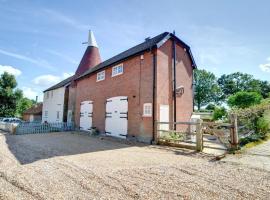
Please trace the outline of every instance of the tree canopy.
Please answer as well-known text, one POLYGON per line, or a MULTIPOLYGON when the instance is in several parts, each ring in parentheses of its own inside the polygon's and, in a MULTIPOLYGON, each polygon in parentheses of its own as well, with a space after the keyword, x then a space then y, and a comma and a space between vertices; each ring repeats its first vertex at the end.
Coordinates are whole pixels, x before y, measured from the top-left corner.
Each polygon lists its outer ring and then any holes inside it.
POLYGON ((226 75, 225 74, 220 77, 217 81, 221 89, 223 94, 222 99, 224 100, 228 99, 229 96, 241 91, 254 92, 258 92, 264 98, 268 97, 270 92, 270 86, 269 82, 265 81, 262 81, 254 78, 253 75, 248 74, 239 72, 238 72, 226 75))
POLYGON ((194 93, 195 91, 195 103, 199 111, 201 107, 206 105, 212 102, 214 102, 218 104, 221 96, 221 91, 218 84, 217 85, 217 80, 214 74, 205 70, 200 70, 196 69, 194 74, 195 84, 194 93))
POLYGON ((24 111, 25 111, 31 107, 32 107, 35 102, 34 100, 31 100, 25 97, 22 97, 24 98, 19 99, 17 104, 16 115, 20 117, 20 115, 21 117, 24 111))
POLYGON ((1 117, 5 117, 14 116, 16 112, 17 104, 18 100, 22 98, 22 91, 18 89, 16 89, 17 83, 15 78, 14 75, 9 74, 6 72, 4 72, 0 77, 0 115, 1 117))
POLYGON ((253 105, 259 104, 261 102, 262 98, 262 97, 259 93, 255 92, 251 92, 241 91, 242 92, 238 92, 233 95, 231 95, 228 99, 228 104, 230 107, 245 108, 249 107, 253 105))

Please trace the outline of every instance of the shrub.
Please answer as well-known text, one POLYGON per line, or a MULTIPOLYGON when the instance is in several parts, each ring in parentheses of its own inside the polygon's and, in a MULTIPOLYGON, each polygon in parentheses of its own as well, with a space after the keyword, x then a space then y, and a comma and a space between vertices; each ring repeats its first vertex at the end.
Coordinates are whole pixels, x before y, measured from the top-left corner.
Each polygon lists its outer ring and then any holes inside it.
POLYGON ((214 104, 211 103, 207 105, 205 109, 209 111, 214 111, 216 107, 214 104))
POLYGON ((213 116, 213 120, 218 120, 222 119, 227 116, 227 112, 225 108, 223 107, 217 107, 214 109, 213 116))
POLYGON ((263 137, 268 133, 269 129, 269 121, 264 117, 262 117, 258 119, 257 124, 257 130, 258 134, 262 135, 263 137))
POLYGON ((248 92, 242 91, 240 92, 235 93, 237 94, 231 95, 228 99, 228 105, 231 107, 243 108, 247 108, 249 107, 260 103, 262 99, 262 96, 256 92, 248 92))

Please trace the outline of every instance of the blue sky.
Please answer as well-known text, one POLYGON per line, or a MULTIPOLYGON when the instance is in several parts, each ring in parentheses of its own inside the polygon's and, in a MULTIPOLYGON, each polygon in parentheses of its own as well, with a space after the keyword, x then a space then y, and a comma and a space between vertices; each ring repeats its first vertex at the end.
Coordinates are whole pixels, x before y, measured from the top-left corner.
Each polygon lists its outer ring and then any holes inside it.
POLYGON ((93 30, 100 49, 102 60, 105 60, 141 42, 148 36, 154 36, 162 32, 175 30, 178 37, 190 45, 198 67, 214 72, 217 76, 238 71, 249 73, 260 79, 270 81, 270 22, 269 1, 239 0, 217 1, 213 0, 195 1, 183 1, 179 0, 173 1, 160 1, 156 0, 142 1, 135 0, 125 1, 118 0, 110 1, 101 1, 81 0, 76 1, 28 0, 0 0, 0 73, 7 71, 11 72, 17 76, 18 87, 23 89, 25 96, 32 98, 39 94, 39 101, 42 97, 42 91, 51 85, 74 73, 85 50, 86 46, 81 43, 87 41, 88 29, 93 30))

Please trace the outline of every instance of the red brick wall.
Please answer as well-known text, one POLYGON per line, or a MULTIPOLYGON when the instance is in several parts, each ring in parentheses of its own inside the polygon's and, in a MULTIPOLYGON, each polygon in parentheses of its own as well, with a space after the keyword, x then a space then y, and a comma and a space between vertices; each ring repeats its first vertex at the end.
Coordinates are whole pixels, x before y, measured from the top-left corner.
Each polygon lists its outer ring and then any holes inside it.
MULTIPOLYGON (((176 87, 180 86, 184 86, 184 94, 180 97, 176 97, 176 121, 189 122, 193 111, 193 97, 192 84, 193 68, 189 57, 188 56, 187 52, 185 52, 183 47, 176 43, 176 87)), ((172 42, 173 41, 169 40, 160 47, 157 52, 157 98, 156 115, 158 122, 160 118, 159 113, 159 109, 161 104, 169 105, 170 109, 170 121, 173 121, 173 85, 172 87, 173 81, 172 67, 173 62, 172 57, 173 50, 172 49, 172 42)))
MULTIPOLYGON (((93 101, 93 122, 92 126, 97 127, 101 132, 105 131, 105 106, 106 99, 117 96, 128 96, 128 136, 130 137, 134 136, 143 141, 150 141, 152 137, 153 124, 152 117, 143 117, 143 103, 152 103, 153 99, 153 56, 150 52, 146 52, 142 61, 140 60, 140 56, 133 57, 123 62, 124 70, 123 74, 115 77, 111 77, 112 71, 112 66, 106 69, 105 80, 96 83, 96 73, 91 75, 87 78, 82 79, 77 82, 77 86, 75 120, 76 125, 79 126, 79 122, 80 102, 88 100, 93 101)), ((170 105, 170 121, 173 121, 173 102, 172 79, 172 42, 170 39, 156 51, 157 57, 156 86, 156 120, 159 121, 159 109, 161 104, 170 105)), ((177 86, 183 85, 185 90, 184 94, 180 97, 177 97, 177 121, 189 121, 193 110, 192 74, 192 69, 191 62, 187 54, 181 46, 177 45, 176 50, 177 51, 176 74, 177 86)))
POLYGON ((138 55, 123 62, 124 73, 115 77, 111 77, 113 66, 106 68, 105 76, 105 80, 96 82, 96 73, 87 78, 81 79, 77 83, 75 122, 78 127, 79 125, 80 102, 88 100, 93 101, 93 122, 92 126, 97 127, 101 132, 105 131, 105 106, 106 99, 117 96, 128 96, 128 137, 136 136, 140 140, 149 142, 152 138, 152 117, 143 117, 143 103, 152 103, 153 85, 153 60, 151 52, 146 52, 142 61, 138 55))

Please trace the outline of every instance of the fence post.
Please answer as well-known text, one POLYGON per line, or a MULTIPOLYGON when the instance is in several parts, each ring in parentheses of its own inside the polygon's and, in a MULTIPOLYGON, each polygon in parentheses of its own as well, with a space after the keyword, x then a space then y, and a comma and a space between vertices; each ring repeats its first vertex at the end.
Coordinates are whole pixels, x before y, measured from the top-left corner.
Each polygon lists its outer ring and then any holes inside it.
POLYGON ((235 114, 231 114, 230 117, 230 119, 232 126, 230 133, 231 141, 231 146, 233 149, 237 149, 238 147, 238 130, 237 115, 235 114))
POLYGON ((202 151, 203 149, 203 142, 202 127, 202 121, 201 119, 197 119, 196 130, 196 150, 198 151, 202 151))

